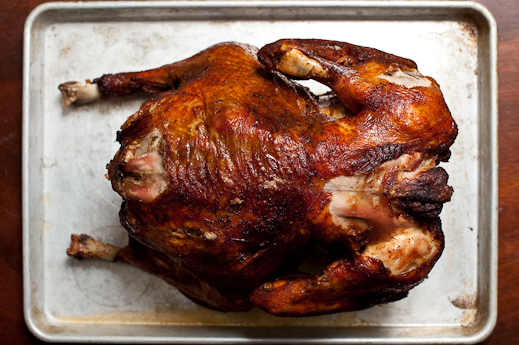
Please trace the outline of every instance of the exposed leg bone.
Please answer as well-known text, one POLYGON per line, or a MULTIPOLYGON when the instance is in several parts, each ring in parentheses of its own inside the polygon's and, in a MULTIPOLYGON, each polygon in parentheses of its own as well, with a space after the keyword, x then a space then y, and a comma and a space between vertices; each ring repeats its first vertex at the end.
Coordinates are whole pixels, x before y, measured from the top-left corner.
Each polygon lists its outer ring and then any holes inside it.
POLYGON ((87 235, 83 234, 79 235, 73 234, 71 237, 71 242, 70 246, 66 251, 68 255, 73 257, 77 259, 100 259, 109 261, 113 261, 116 256, 121 249, 121 248, 108 244, 98 241, 87 235))
POLYGON ((88 103, 97 100, 101 98, 101 94, 97 84, 93 84, 89 82, 84 83, 78 82, 67 82, 62 84, 58 87, 62 94, 62 105, 67 106, 74 103, 79 104, 88 103))

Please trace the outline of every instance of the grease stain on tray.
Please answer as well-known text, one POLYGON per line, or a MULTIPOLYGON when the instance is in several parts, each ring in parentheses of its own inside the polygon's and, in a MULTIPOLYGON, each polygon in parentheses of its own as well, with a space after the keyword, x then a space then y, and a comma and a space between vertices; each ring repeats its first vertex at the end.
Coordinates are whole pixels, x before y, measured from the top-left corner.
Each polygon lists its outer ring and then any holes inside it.
POLYGON ((454 298, 449 298, 449 300, 453 306, 463 310, 461 316, 459 317, 459 321, 462 327, 467 327, 471 325, 475 322, 477 315, 477 294, 463 294, 454 298))
POLYGON ((450 302, 456 307, 462 309, 476 309, 477 307, 477 300, 476 296, 472 295, 467 295, 463 296, 459 296, 455 298, 449 298, 450 302))
POLYGON ((72 324, 114 324, 165 325, 209 325, 216 326, 220 325, 233 326, 266 326, 299 327, 304 326, 321 327, 368 326, 368 323, 357 317, 355 312, 300 318, 278 318, 266 313, 259 309, 254 309, 250 311, 241 313, 225 313, 214 311, 195 305, 188 309, 169 307, 156 307, 151 309, 140 311, 121 311, 99 312, 83 315, 65 315, 56 317, 56 321, 72 324))

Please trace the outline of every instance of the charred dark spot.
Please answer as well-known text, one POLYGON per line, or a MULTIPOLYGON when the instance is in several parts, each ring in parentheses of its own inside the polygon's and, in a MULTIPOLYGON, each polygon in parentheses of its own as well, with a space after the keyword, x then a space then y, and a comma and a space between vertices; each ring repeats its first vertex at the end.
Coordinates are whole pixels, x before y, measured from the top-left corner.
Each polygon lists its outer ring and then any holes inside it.
POLYGON ((450 150, 446 150, 438 155, 437 160, 439 162, 448 162, 451 156, 451 152, 450 150))
POLYGON ((388 194, 392 207, 398 211, 412 215, 421 218, 434 218, 438 217, 442 209, 444 203, 450 201, 453 192, 453 188, 447 185, 448 175, 443 168, 438 167, 426 171, 420 174, 416 178, 410 179, 405 179, 391 189, 388 194))

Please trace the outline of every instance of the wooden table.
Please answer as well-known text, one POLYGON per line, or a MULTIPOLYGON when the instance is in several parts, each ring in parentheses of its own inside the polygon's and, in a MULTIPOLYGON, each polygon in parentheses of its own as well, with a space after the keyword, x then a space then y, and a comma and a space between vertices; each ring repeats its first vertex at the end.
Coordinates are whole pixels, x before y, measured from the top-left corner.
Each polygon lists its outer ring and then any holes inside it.
MULTIPOLYGON (((22 73, 23 33, 24 23, 31 10, 46 0, 0 0, 0 146, 0 344, 32 344, 41 343, 26 328, 23 317, 22 262, 21 152, 22 130, 22 73)), ((498 321, 495 330, 483 344, 519 344, 519 246, 519 201, 519 136, 519 44, 519 2, 515 0, 480 0, 494 15, 498 23, 499 33, 499 188, 499 301, 498 321)))

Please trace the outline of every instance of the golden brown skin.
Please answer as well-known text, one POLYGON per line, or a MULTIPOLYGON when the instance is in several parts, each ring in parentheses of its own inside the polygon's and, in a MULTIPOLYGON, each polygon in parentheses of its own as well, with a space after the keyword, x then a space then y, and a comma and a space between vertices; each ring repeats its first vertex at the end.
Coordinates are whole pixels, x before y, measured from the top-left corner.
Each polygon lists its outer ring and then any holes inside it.
POLYGON ((451 192, 444 169, 434 167, 447 153, 457 134, 457 129, 436 82, 417 74, 416 65, 411 61, 375 50, 338 42, 315 40, 281 40, 257 51, 254 47, 232 43, 219 44, 183 61, 149 71, 104 76, 95 80, 104 99, 138 92, 159 93, 150 97, 136 114, 129 118, 117 135, 122 147, 108 166, 108 175, 113 187, 125 200, 120 213, 121 222, 135 241, 125 250, 132 253, 123 260, 161 276, 194 300, 212 308, 228 311, 246 310, 255 305, 275 315, 302 316, 361 309, 399 299, 425 278, 443 250, 443 236, 438 215, 444 202, 450 201, 451 192), (400 235, 414 240, 418 249, 402 254, 407 267, 394 268, 383 244, 400 235), (334 93, 320 99, 275 70, 300 78, 314 79, 331 87, 334 93), (323 252, 328 261, 318 274, 300 273, 296 268, 315 251, 323 252), (329 182, 344 178, 365 178, 370 190, 332 191, 329 182), (425 85, 407 87, 391 80, 396 74, 425 85), (168 269, 149 268, 156 255, 162 257, 168 269), (341 201, 359 197, 357 206, 347 208, 341 201), (301 67, 301 60, 311 65, 301 67))

